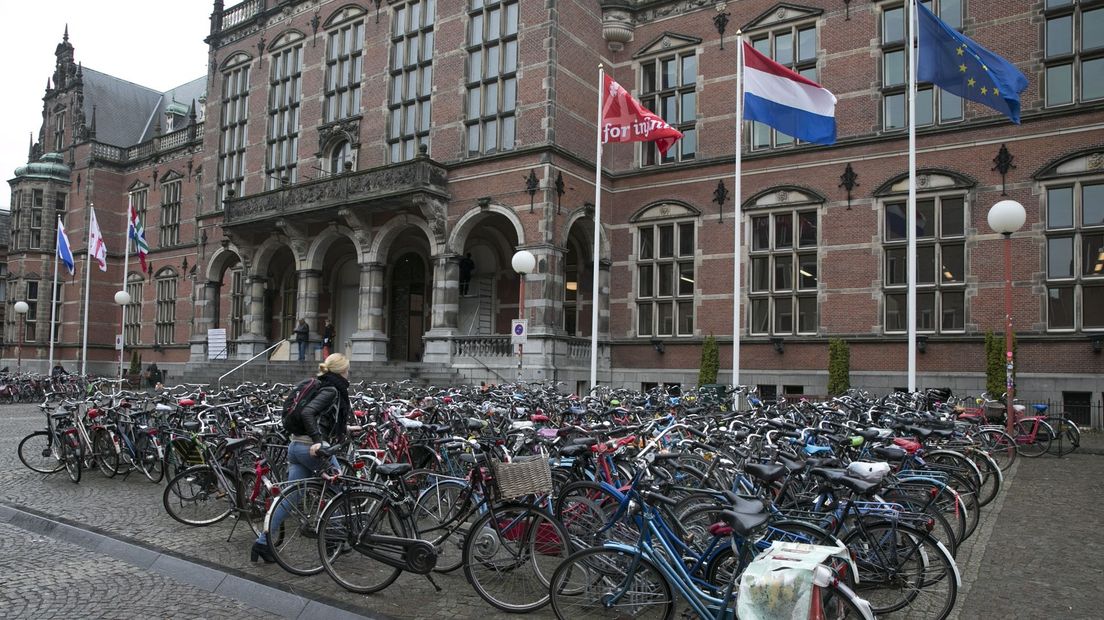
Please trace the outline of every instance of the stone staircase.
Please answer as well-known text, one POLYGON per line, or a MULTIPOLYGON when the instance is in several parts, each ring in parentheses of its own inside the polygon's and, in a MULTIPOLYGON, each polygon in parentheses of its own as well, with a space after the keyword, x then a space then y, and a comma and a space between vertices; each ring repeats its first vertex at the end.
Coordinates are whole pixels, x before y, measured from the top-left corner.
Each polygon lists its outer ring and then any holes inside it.
MULTIPOLYGON (((462 375, 446 365, 409 362, 364 362, 352 361, 350 380, 354 382, 364 381, 392 383, 411 379, 415 384, 437 386, 458 385, 466 382, 462 375)), ((276 383, 295 383, 317 373, 318 362, 266 361, 257 360, 222 379, 222 387, 233 387, 246 381, 276 383)), ((235 368, 241 360, 215 360, 198 363, 189 363, 183 372, 169 379, 172 384, 198 384, 215 386, 219 377, 235 368)))

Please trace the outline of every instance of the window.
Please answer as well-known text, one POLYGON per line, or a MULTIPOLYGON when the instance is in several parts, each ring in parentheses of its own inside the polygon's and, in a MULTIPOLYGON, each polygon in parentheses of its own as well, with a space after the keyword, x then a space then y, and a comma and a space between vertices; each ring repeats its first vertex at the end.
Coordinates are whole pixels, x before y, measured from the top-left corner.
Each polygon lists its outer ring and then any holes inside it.
POLYGON ((817 253, 818 247, 818 214, 815 208, 776 211, 751 216, 751 246, 749 251, 750 273, 749 301, 751 306, 749 333, 759 335, 814 334, 818 332, 818 314, 817 293, 819 278, 817 253))
POLYGON ((1045 98, 1047 107, 1104 99, 1104 7, 1094 2, 1066 0, 1045 0, 1045 98))
POLYGON ((21 227, 20 225, 22 192, 15 190, 12 194, 10 209, 9 228, 10 226, 10 238, 9 242, 11 250, 17 250, 21 247, 20 240, 20 235, 21 227))
POLYGON ((302 46, 295 46, 275 53, 270 61, 271 71, 268 117, 268 135, 266 159, 266 189, 271 190, 297 182, 297 172, 301 87, 302 46))
POLYGON ((29 342, 33 342, 37 341, 37 303, 39 295, 39 282, 28 281, 26 284, 26 301, 28 305, 28 310, 25 316, 24 341, 29 342))
POLYGON ((43 190, 37 189, 32 190, 31 216, 29 226, 29 249, 41 249, 43 210, 43 205, 44 201, 43 190))
MULTIPOLYGON (((903 129, 908 126, 907 110, 907 92, 908 73, 907 50, 905 44, 906 34, 907 7, 900 4, 887 4, 881 12, 882 89, 883 99, 883 128, 887 130, 903 129)), ((958 95, 934 88, 930 83, 917 83, 916 122, 917 127, 952 123, 963 119, 963 101, 958 95)), ((962 29, 962 0, 930 0, 921 2, 952 28, 962 29)))
POLYGON ((125 307, 124 328, 125 343, 127 346, 141 344, 141 330, 143 283, 143 276, 138 273, 133 273, 128 276, 126 289, 131 297, 131 302, 125 307))
POLYGON ((1104 330, 1104 181, 1097 180, 1056 187, 1048 187, 1046 191, 1047 320, 1049 330, 1104 330))
POLYGON ((60 152, 64 149, 65 117, 65 110, 54 113, 54 152, 60 152))
MULTIPOLYGON (((917 261, 916 328, 918 332, 962 332, 965 328, 965 204, 963 196, 943 196, 933 198, 917 199, 916 250, 917 261)), ((886 203, 884 211, 884 260, 885 332, 907 332, 907 292, 908 276, 906 222, 906 201, 886 203)))
POLYGON ((0 263, 0 303, 5 303, 8 301, 7 296, 7 287, 8 269, 6 263, 0 263))
POLYGON ((161 204, 160 235, 159 242, 161 247, 167 247, 179 244, 180 224, 180 201, 182 181, 178 179, 161 185, 161 204))
POLYGON ((637 336, 692 336, 694 332, 694 296, 696 288, 695 245, 695 222, 679 222, 640 226, 637 230, 636 292, 638 323, 637 336))
POLYGON ((63 302, 63 282, 59 281, 54 288, 52 318, 53 341, 57 343, 61 342, 61 334, 63 322, 62 318, 63 302))
POLYGON ((388 138, 390 158, 392 163, 413 159, 420 145, 428 145, 430 124, 434 42, 435 0, 416 0, 403 4, 399 4, 395 10, 391 40, 390 96, 389 101, 390 124, 388 138))
POLYGON ((359 114, 361 97, 361 85, 363 69, 363 55, 364 23, 359 21, 344 26, 328 34, 326 66, 325 95, 323 121, 328 123, 359 114))
POLYGON ((330 155, 328 159, 329 171, 330 175, 344 172, 346 162, 353 166, 353 157, 350 143, 346 140, 342 140, 330 149, 330 155))
POLYGON ((128 194, 128 205, 130 212, 137 213, 138 218, 144 229, 145 226, 148 204, 148 188, 133 189, 128 194))
POLYGON ((55 215, 60 215, 64 221, 67 204, 67 194, 63 192, 57 192, 55 195, 55 215))
POLYGON ((155 327, 156 331, 155 343, 161 345, 174 343, 176 301, 177 293, 177 276, 171 269, 161 272, 157 277, 156 283, 157 289, 157 296, 156 305, 157 311, 155 327))
POLYGON ((657 146, 652 142, 641 143, 642 154, 641 161, 644 166, 661 163, 693 160, 696 156, 697 145, 696 126, 697 94, 697 51, 691 51, 641 61, 640 69, 641 81, 639 99, 642 105, 662 118, 670 125, 683 133, 683 138, 679 140, 661 157, 657 146))
POLYGON ((469 11, 466 115, 467 155, 490 154, 514 149, 516 140, 516 114, 517 90, 519 3, 514 1, 469 0, 471 7, 469 11))
MULTIPOLYGON (((817 81, 817 31, 814 23, 797 25, 751 37, 752 45, 757 51, 813 81, 817 81)), ((755 120, 751 124, 752 149, 764 149, 791 146, 795 143, 795 139, 755 120)))
POLYGON ((222 209, 225 200, 233 196, 242 197, 244 188, 245 161, 244 163, 248 123, 248 100, 250 68, 248 64, 231 69, 223 74, 222 103, 220 114, 220 131, 217 208, 222 209))
POLYGON ((232 270, 231 292, 230 297, 231 305, 229 321, 230 330, 229 337, 229 342, 233 342, 240 338, 244 332, 245 300, 245 276, 243 268, 239 267, 232 270))

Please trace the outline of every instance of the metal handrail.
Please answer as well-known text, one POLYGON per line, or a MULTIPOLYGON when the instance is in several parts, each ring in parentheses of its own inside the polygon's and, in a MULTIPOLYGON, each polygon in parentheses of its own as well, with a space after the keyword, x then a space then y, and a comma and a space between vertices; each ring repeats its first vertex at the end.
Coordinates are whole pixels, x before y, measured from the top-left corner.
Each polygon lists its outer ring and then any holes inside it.
POLYGON ((268 348, 252 357, 236 367, 222 375, 217 380, 217 387, 220 392, 221 390, 221 380, 232 374, 238 370, 283 344, 284 344, 285 340, 280 340, 268 348))

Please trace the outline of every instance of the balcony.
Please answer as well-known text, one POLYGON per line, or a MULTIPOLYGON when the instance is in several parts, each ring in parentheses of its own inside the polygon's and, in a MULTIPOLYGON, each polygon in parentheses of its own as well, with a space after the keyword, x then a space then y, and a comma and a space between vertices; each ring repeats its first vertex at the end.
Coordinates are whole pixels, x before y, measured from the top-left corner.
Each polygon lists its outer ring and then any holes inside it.
POLYGON ((316 214, 324 220, 328 210, 356 204, 375 210, 387 210, 411 206, 414 195, 430 195, 447 200, 447 173, 444 167, 423 156, 408 162, 357 172, 337 174, 257 194, 225 200, 225 226, 233 226, 258 222, 293 215, 300 216, 316 214))

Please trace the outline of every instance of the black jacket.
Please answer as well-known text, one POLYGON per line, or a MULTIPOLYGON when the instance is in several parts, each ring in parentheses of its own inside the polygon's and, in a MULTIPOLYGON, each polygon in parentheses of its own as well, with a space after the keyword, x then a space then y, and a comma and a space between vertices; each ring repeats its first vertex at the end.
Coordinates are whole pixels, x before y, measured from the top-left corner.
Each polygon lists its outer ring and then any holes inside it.
POLYGON ((301 422, 288 430, 296 434, 309 435, 314 443, 326 442, 335 443, 341 440, 346 433, 347 421, 351 413, 351 407, 348 391, 349 381, 342 376, 332 373, 325 373, 319 379, 322 388, 302 409, 299 417, 301 422))
POLYGON ((304 342, 308 340, 309 334, 309 327, 305 324, 300 324, 295 328, 294 332, 297 342, 304 342))

